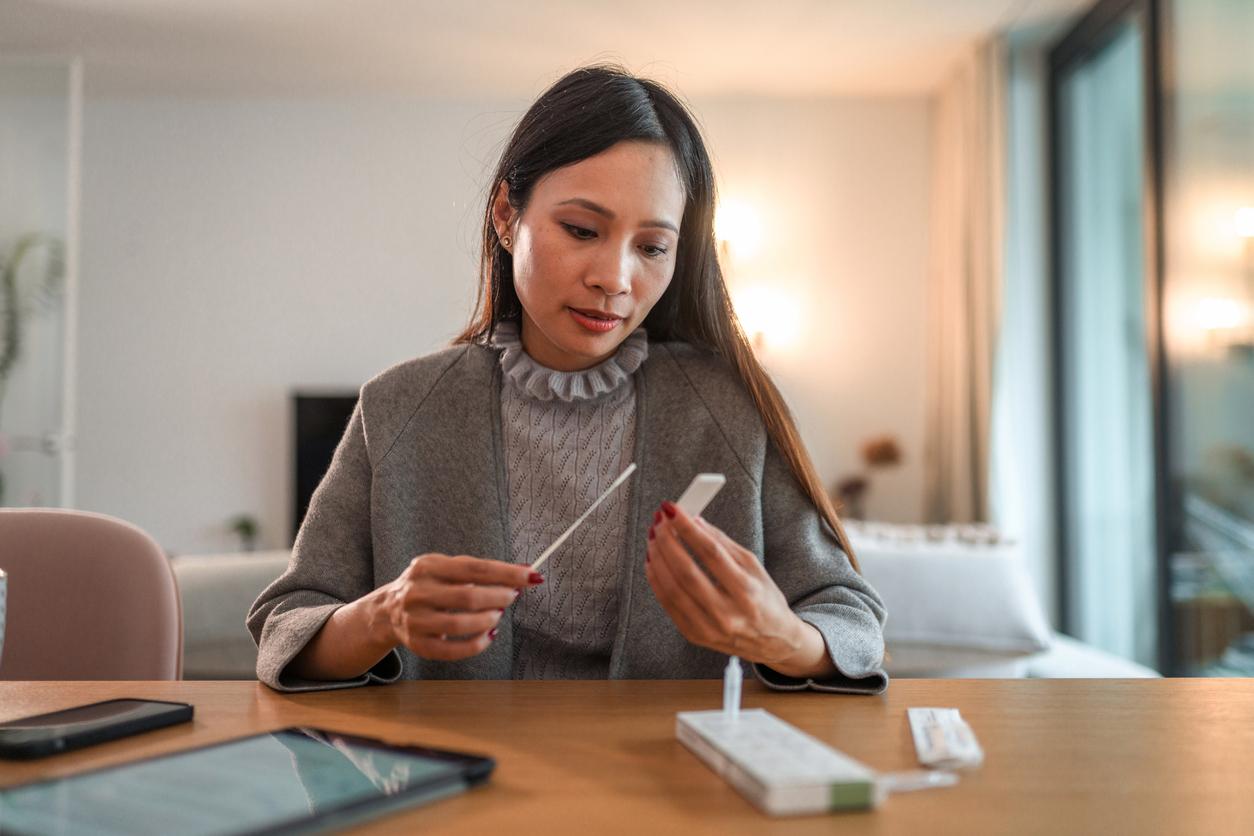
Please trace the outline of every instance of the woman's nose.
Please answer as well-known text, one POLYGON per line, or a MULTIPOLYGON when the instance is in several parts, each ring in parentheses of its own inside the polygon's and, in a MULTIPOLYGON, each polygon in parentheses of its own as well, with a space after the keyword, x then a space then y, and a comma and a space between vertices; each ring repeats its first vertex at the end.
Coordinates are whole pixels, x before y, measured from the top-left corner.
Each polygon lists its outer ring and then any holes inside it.
POLYGON ((626 247, 618 247, 606 246, 601 257, 596 260, 586 282, 589 286, 598 288, 607 295, 617 295, 630 292, 632 284, 632 265, 630 249, 626 247))

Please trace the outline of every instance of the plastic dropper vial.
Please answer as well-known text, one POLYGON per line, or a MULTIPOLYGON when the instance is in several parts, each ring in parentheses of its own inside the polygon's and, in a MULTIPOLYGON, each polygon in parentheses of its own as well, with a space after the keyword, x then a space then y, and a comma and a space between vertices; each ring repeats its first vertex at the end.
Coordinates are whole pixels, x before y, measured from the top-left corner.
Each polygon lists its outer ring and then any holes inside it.
POLYGON ((739 658, 735 656, 731 656, 724 672, 723 710, 725 719, 735 722, 738 718, 740 708, 743 673, 739 658))

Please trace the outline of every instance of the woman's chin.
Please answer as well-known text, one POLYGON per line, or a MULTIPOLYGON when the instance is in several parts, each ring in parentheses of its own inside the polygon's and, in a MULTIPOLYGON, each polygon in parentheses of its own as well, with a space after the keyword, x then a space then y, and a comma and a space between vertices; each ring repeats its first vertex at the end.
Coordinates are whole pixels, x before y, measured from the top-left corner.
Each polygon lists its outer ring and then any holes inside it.
POLYGON ((604 361, 613 355, 628 334, 625 320, 621 320, 611 329, 590 329, 576 322, 572 316, 535 328, 536 336, 543 334, 544 338, 539 341, 528 340, 526 332, 531 329, 524 327, 523 341, 531 356, 545 366, 560 371, 576 371, 592 367, 604 361))
POLYGON ((614 354, 623 340, 616 331, 603 334, 575 334, 557 346, 562 355, 561 360, 562 370, 574 371, 589 368, 603 362, 614 354))
POLYGON ((583 345, 574 346, 566 353, 568 360, 564 365, 570 370, 579 370, 589 368, 607 360, 614 354, 620 341, 603 339, 586 341, 583 345))

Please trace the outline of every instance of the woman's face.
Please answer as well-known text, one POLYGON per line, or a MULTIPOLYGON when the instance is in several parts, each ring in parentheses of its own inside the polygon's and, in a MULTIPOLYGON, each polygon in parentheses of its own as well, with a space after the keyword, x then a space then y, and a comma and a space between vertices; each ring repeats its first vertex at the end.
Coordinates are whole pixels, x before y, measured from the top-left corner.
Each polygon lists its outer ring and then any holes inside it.
POLYGON ((685 197, 671 150, 662 143, 626 140, 597 155, 545 174, 534 187, 528 204, 520 214, 513 211, 505 197, 504 183, 494 202, 494 220, 499 237, 509 235, 515 288, 523 308, 521 338, 525 350, 543 366, 564 371, 588 368, 610 357, 622 341, 642 322, 672 280, 685 197))

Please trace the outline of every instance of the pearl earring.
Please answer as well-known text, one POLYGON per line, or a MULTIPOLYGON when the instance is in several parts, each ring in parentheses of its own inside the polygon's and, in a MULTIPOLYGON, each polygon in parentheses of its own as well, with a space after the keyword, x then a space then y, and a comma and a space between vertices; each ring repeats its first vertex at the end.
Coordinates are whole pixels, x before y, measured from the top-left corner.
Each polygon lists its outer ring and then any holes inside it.
POLYGON ((502 246, 507 249, 511 246, 511 239, 509 235, 506 235, 501 237, 500 241, 502 246))

